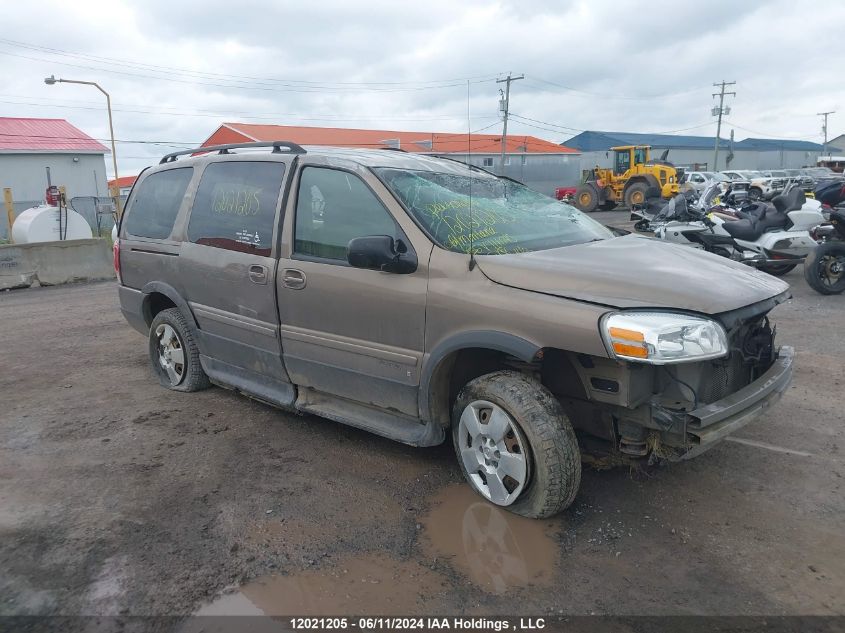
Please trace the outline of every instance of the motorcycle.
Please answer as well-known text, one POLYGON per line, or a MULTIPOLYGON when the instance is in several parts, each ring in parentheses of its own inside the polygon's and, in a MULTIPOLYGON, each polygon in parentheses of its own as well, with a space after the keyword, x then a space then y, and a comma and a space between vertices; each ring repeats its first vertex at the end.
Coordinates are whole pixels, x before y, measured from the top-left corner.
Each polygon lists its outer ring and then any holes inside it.
MULTIPOLYGON (((653 218, 642 217, 656 238, 703 249, 756 267, 773 275, 783 275, 794 269, 817 246, 809 231, 824 221, 818 200, 808 199, 799 187, 793 187, 773 199, 770 203, 745 201, 737 208, 722 205, 718 189, 709 186, 697 201, 690 204, 685 196, 676 196, 653 218)), ((645 227, 638 221, 639 231, 645 227)))
POLYGON ((829 295, 842 293, 845 289, 845 209, 835 209, 830 212, 830 223, 816 227, 814 234, 821 242, 805 260, 804 265, 804 276, 809 286, 821 294, 829 295))

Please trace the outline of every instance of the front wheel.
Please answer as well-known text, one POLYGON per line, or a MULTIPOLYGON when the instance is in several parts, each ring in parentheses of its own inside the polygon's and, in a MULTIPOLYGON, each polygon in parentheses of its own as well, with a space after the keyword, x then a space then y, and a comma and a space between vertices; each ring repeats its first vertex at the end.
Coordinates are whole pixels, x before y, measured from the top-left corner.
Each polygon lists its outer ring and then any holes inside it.
POLYGON ((804 276, 809 286, 821 294, 829 295, 842 293, 845 289, 845 242, 836 241, 820 244, 804 261, 804 276))
POLYGON ((595 211, 598 206, 598 191, 590 184, 580 185, 576 191, 574 200, 576 208, 584 212, 590 212, 595 211))
POLYGON ((489 501, 520 515, 533 518, 545 518, 560 512, 572 503, 579 487, 581 473, 580 452, 572 426, 556 398, 539 382, 516 371, 499 371, 472 380, 460 392, 453 408, 452 420, 453 442, 462 471, 473 489, 489 501))

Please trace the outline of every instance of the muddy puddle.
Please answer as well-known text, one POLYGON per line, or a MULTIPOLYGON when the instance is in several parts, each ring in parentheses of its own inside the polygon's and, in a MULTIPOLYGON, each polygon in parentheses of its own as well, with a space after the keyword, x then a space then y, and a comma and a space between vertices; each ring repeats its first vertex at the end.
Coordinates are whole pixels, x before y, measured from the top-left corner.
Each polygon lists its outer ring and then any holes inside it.
POLYGON ((554 535, 556 523, 523 518, 501 509, 483 500, 465 484, 449 486, 439 495, 427 516, 421 520, 424 528, 420 540, 423 552, 430 558, 446 558, 452 568, 466 577, 475 585, 489 593, 502 594, 514 589, 530 585, 550 585, 554 579, 558 550, 554 535))
POLYGON ((521 518, 485 502, 465 484, 448 486, 432 502, 431 509, 420 521, 419 537, 410 559, 400 560, 386 553, 372 553, 350 556, 322 564, 320 568, 260 578, 220 597, 197 611, 196 615, 260 615, 423 614, 428 600, 448 594, 453 582, 467 582, 489 594, 501 594, 528 586, 549 585, 554 581, 558 549, 554 537, 555 523, 521 518))

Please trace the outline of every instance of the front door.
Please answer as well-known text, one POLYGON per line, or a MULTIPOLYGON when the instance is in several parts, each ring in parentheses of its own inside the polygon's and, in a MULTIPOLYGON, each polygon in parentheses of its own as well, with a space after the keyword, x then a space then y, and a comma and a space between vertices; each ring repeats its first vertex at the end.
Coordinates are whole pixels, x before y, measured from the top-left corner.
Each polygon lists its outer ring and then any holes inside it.
POLYGON ((365 181, 366 174, 327 167, 307 164, 300 169, 294 221, 287 224, 293 231, 289 256, 280 258, 277 280, 284 361, 292 381, 298 385, 365 404, 418 417, 418 386, 424 339, 428 253, 419 253, 420 265, 415 273, 396 274, 350 267, 346 259, 346 247, 352 238, 376 235, 390 235, 412 249, 410 242, 389 211, 365 181))
POLYGON ((213 379, 250 391, 271 401, 286 401, 288 397, 275 397, 272 393, 273 383, 285 383, 286 396, 291 393, 281 357, 278 314, 276 307, 274 236, 286 168, 284 161, 233 160, 228 156, 226 161, 209 163, 203 173, 196 193, 179 259, 184 293, 198 324, 203 365, 213 379))

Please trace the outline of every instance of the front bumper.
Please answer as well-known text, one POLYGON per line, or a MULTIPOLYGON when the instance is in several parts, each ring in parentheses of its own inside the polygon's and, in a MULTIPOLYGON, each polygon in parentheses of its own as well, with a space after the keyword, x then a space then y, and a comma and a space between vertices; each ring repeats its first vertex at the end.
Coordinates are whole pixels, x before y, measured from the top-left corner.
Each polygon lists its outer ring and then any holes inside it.
POLYGON ((792 381, 793 374, 794 348, 783 345, 779 350, 777 358, 770 368, 756 381, 720 400, 700 407, 686 414, 686 431, 693 444, 689 450, 680 455, 678 459, 687 459, 697 456, 728 435, 741 428, 764 413, 769 407, 778 401, 792 381))

